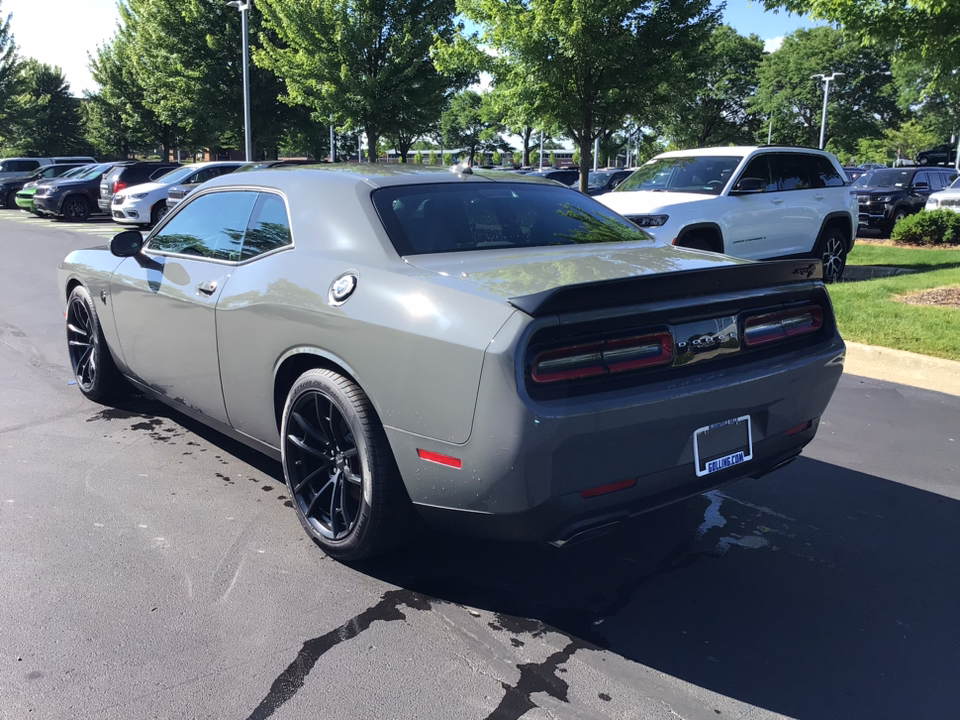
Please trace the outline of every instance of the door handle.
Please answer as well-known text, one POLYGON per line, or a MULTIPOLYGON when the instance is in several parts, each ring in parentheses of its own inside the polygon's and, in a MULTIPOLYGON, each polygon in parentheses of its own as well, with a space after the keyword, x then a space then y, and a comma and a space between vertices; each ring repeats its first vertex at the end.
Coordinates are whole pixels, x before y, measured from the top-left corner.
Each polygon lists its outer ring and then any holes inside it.
POLYGON ((217 285, 217 281, 205 281, 198 284, 197 291, 208 296, 212 295, 216 291, 217 285))
POLYGON ((772 198, 771 197, 770 202, 776 205, 778 205, 782 203, 783 202, 783 198, 772 198))

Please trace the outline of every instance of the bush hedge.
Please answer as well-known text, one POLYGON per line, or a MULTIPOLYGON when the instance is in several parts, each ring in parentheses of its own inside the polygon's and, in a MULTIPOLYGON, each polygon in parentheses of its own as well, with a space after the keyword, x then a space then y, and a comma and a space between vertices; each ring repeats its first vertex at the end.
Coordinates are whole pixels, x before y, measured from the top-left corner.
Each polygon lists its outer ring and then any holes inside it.
POLYGON ((900 220, 894 227, 891 237, 895 243, 913 245, 953 245, 960 244, 960 213, 943 209, 929 211, 923 211, 900 220))

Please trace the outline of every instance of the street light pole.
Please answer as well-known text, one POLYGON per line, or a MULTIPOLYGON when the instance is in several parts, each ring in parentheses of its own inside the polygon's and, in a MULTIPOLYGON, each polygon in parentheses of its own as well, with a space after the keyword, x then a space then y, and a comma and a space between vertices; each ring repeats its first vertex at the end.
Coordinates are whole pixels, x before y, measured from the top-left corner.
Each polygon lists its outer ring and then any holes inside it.
POLYGON ((845 73, 839 72, 835 72, 828 76, 824 74, 814 74, 810 78, 818 78, 823 80, 824 84, 824 95, 820 135, 819 148, 824 150, 825 142, 825 132, 827 116, 827 109, 829 96, 830 82, 834 80, 839 76, 845 75, 845 73))
POLYGON ((244 115, 245 157, 247 162, 251 162, 253 158, 253 142, 251 126, 249 69, 249 46, 248 41, 249 29, 248 14, 253 0, 230 0, 227 5, 237 8, 241 14, 242 32, 242 63, 243 85, 244 115))

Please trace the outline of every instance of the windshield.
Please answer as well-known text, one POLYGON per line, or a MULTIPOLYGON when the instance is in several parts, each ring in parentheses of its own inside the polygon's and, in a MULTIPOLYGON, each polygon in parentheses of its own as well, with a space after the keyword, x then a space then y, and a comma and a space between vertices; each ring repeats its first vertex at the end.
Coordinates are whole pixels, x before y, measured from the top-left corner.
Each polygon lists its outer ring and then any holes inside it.
MULTIPOLYGON (((78 180, 91 180, 101 175, 112 167, 112 165, 108 163, 86 166, 79 169, 80 171, 71 178, 78 180)), ((66 173, 65 175, 60 178, 66 177, 66 173)))
POLYGON ((188 165, 186 166, 173 168, 154 179, 154 181, 163 184, 176 184, 198 170, 198 165, 188 165))
POLYGON ((725 156, 698 156, 696 157, 675 157, 654 159, 637 170, 616 188, 613 192, 648 191, 662 192, 666 191, 718 195, 724 188, 743 157, 725 156))
POLYGON ((398 253, 405 256, 410 255, 492 249, 539 247, 557 245, 651 241, 650 236, 586 196, 571 192, 567 189, 536 184, 497 184, 497 188, 478 184, 460 185, 394 186, 380 189, 373 194, 373 202, 398 253))
POLYGON ((602 187, 608 183, 613 173, 596 171, 591 171, 588 176, 588 185, 592 187, 602 187))
POLYGON ((885 170, 874 170, 859 178, 853 185, 857 187, 907 187, 914 174, 914 170, 883 169, 885 170))
POLYGON ((89 169, 94 166, 88 165, 76 167, 67 171, 60 176, 61 179, 66 179, 73 178, 85 173, 89 169))

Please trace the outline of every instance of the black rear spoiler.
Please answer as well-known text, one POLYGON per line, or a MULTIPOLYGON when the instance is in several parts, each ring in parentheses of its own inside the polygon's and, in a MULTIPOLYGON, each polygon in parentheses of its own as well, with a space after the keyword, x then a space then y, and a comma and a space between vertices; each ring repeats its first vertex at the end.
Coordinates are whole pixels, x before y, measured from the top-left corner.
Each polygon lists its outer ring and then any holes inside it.
POLYGON ((533 294, 509 298, 508 303, 534 317, 574 311, 594 310, 668 299, 690 297, 705 294, 728 293, 814 280, 822 281, 822 263, 818 260, 805 259, 759 262, 647 275, 559 287, 533 294))

